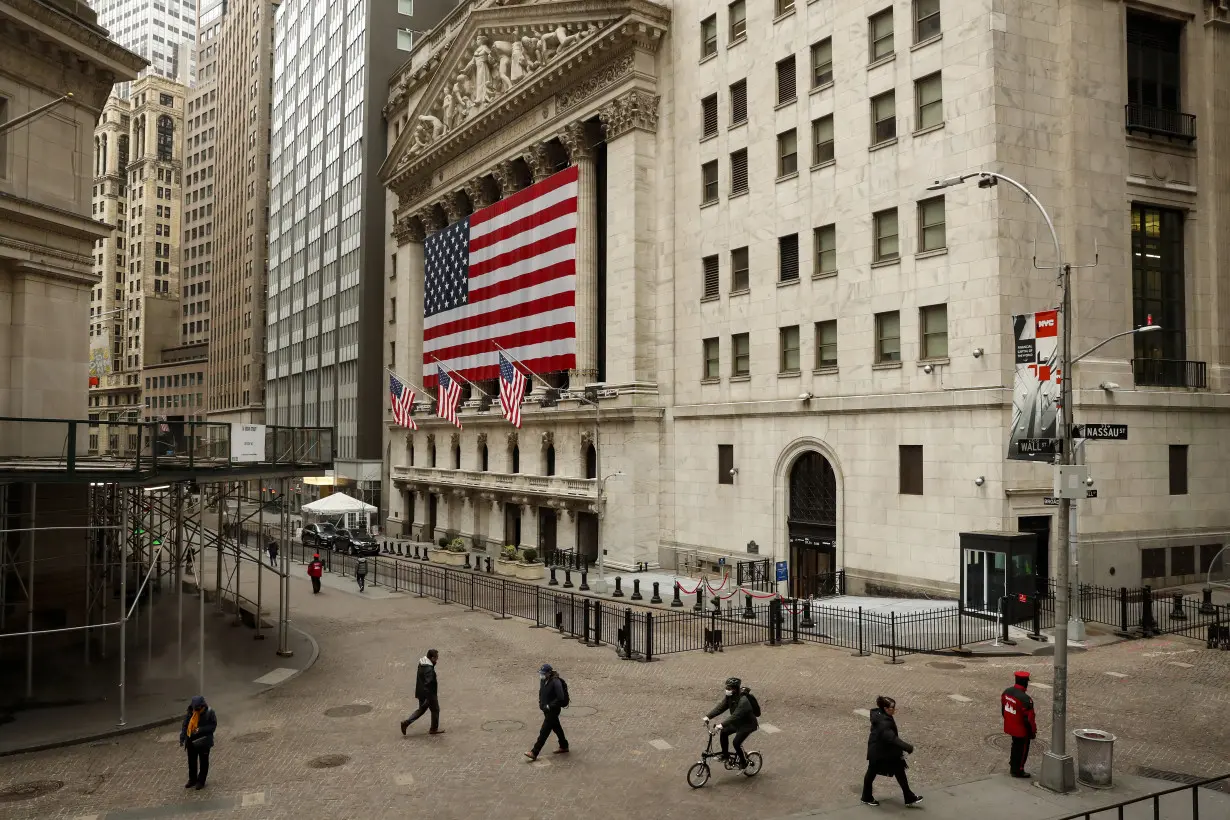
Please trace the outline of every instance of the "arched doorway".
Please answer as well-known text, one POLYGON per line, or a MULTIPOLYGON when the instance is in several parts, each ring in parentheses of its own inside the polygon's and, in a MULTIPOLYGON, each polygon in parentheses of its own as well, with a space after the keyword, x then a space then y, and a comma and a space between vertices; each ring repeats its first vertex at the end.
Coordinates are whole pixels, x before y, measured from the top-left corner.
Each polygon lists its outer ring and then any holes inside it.
POLYGON ((836 584, 837 485, 835 472, 828 460, 817 451, 806 451, 796 459, 789 472, 788 527, 792 573, 792 594, 796 597, 831 595, 839 591, 836 584))

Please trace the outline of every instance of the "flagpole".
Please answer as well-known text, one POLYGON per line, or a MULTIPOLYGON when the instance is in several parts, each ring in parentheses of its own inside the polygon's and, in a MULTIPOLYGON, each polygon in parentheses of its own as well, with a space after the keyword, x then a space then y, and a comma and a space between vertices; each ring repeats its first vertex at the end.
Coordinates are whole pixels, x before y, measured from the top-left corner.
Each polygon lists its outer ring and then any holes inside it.
POLYGON ((514 363, 520 366, 520 368, 529 374, 531 381, 536 379, 547 389, 557 389, 550 384, 521 361, 517 359, 507 350, 501 347, 498 343, 492 342, 495 347, 514 363))
POLYGON ((386 366, 386 372, 403 382, 417 389, 419 393, 425 396, 430 396, 430 392, 421 386, 401 376, 390 368, 386 366))
POLYGON ((458 373, 447 368, 443 368, 443 362, 432 354, 429 354, 436 363, 449 374, 457 378, 470 385, 475 390, 482 394, 484 397, 493 398, 490 394, 488 394, 467 378, 458 373))

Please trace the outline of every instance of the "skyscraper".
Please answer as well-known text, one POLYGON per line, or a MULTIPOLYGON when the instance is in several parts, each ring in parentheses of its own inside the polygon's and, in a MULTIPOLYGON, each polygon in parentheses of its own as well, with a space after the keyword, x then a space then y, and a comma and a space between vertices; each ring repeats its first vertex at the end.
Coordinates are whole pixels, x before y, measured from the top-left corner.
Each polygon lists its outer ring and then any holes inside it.
MULTIPOLYGON (((194 48, 196 37, 197 0, 92 0, 91 4, 98 17, 99 24, 109 30, 110 38, 126 48, 149 60, 150 66, 141 73, 164 77, 186 85, 195 83, 195 61, 194 48)), ((120 96, 128 97, 128 84, 121 84, 120 96)))
POLYGON ((385 3, 363 0, 346 4, 285 0, 275 16, 269 244, 267 419, 272 424, 334 425, 341 460, 377 460, 381 449, 383 282, 385 275, 385 191, 376 175, 386 155, 382 109, 390 76, 408 57, 415 35, 437 24, 455 4, 452 0, 385 3))

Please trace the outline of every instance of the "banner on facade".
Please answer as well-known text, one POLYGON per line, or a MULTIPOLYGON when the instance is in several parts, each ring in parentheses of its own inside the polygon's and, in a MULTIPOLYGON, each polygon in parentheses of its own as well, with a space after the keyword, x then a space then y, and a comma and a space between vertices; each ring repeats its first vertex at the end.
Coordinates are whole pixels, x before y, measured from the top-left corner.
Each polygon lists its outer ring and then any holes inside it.
POLYGON ((1058 333, 1058 311, 1053 310, 1013 316, 1015 367, 1012 420, 1007 458, 1013 460, 1050 461, 1059 450, 1062 419, 1058 333))
POLYGON ((266 460, 266 425, 231 423, 231 461, 244 463, 262 462, 266 460))

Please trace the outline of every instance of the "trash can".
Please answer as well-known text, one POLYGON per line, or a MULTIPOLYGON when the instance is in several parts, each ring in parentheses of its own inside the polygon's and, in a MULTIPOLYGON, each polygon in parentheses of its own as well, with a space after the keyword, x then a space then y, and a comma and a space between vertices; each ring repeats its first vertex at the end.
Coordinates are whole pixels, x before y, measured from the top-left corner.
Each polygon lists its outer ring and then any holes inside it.
POLYGON ((1110 788, 1112 784, 1113 762, 1113 749, 1116 738, 1113 734, 1101 730, 1079 729, 1072 732, 1076 739, 1077 753, 1076 778, 1082 784, 1096 788, 1110 788))

